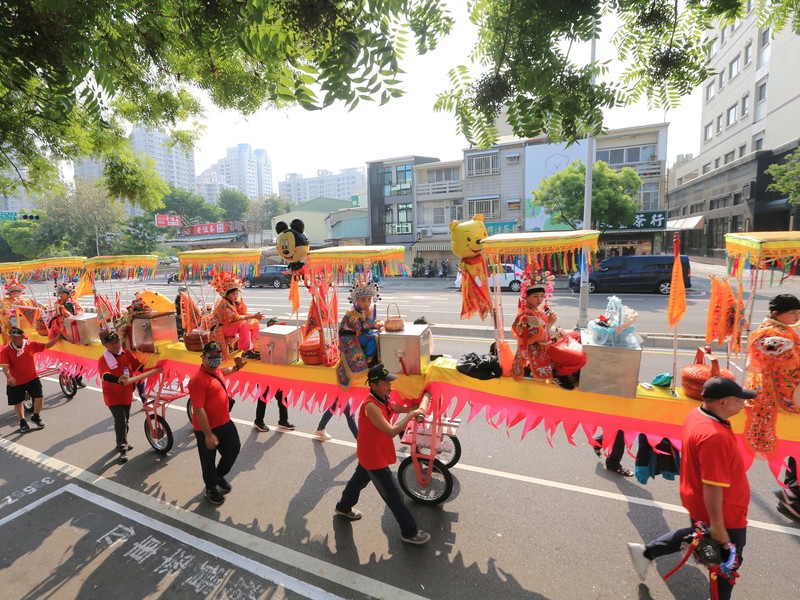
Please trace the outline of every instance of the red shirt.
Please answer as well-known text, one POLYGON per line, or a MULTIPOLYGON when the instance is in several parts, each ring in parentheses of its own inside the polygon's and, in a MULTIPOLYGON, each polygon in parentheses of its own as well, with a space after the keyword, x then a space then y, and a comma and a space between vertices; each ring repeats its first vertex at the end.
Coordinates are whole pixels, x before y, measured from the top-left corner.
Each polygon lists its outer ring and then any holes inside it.
POLYGON ((43 351, 47 348, 44 343, 33 341, 27 341, 21 356, 17 356, 17 349, 12 348, 11 343, 0 350, 0 366, 4 365, 8 365, 10 375, 14 378, 16 387, 32 381, 37 378, 37 374, 34 355, 39 352, 43 351))
POLYGON ((703 484, 723 487, 723 516, 725 527, 729 529, 745 528, 747 524, 747 515, 750 498, 750 489, 743 462, 736 438, 731 428, 698 408, 690 412, 684 421, 680 467, 680 493, 682 502, 693 520, 700 520, 710 525, 710 520, 703 498, 703 484))
POLYGON ((128 350, 124 350, 121 354, 116 356, 117 364, 116 368, 112 369, 109 366, 103 353, 98 361, 98 370, 100 374, 104 401, 107 406, 118 405, 132 405, 134 386, 136 385, 130 384, 122 386, 118 383, 103 380, 103 376, 107 373, 117 377, 123 376, 126 366, 129 371, 129 376, 133 376, 136 370, 140 368, 141 364, 135 356, 128 350))
POLYGON ((375 470, 384 468, 396 462, 397 458, 392 436, 387 435, 376 427, 366 414, 366 407, 370 404, 378 405, 385 419, 391 422, 393 411, 388 402, 381 402, 370 393, 364 400, 359 410, 357 445, 357 458, 362 467, 369 470, 375 470))
MULTIPOLYGON (((220 381, 224 381, 221 369, 210 370, 202 367, 191 377, 188 386, 189 395, 193 409, 204 408, 211 429, 224 425, 230 421, 229 403, 227 390, 220 381)), ((193 413, 192 422, 195 431, 201 431, 195 413, 193 413)))

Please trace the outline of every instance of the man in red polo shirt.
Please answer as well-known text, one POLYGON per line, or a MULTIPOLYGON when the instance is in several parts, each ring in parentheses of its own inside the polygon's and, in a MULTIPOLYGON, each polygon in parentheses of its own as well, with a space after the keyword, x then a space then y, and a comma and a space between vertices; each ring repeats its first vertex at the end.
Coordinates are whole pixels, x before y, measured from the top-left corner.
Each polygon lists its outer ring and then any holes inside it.
POLYGON ((43 390, 40 379, 37 374, 34 355, 46 349, 51 347, 63 338, 60 334, 45 344, 39 342, 26 340, 23 329, 11 327, 9 331, 10 343, 0 350, 0 365, 7 379, 7 389, 8 405, 13 406, 19 422, 19 430, 22 434, 31 430, 25 418, 23 402, 26 392, 34 399, 32 420, 40 429, 46 426, 40 415, 43 403, 43 390))
POLYGON ((225 501, 224 494, 230 492, 232 488, 225 478, 230 471, 240 451, 240 441, 235 424, 231 421, 229 399, 223 377, 242 368, 243 362, 240 357, 235 357, 236 366, 220 369, 222 358, 222 348, 217 342, 211 341, 203 347, 201 368, 190 378, 188 389, 193 411, 192 421, 197 443, 205 489, 205 496, 212 504, 219 505, 225 501), (220 455, 219 463, 215 462, 217 451, 220 455))
MULTIPOLYGON (((680 492, 682 503, 689 513, 692 522, 701 521, 710 527, 711 537, 726 550, 730 542, 735 545, 740 565, 746 540, 747 516, 750 498, 750 489, 738 443, 728 420, 742 410, 745 400, 756 398, 756 391, 744 389, 731 379, 715 377, 705 382, 702 393, 703 405, 689 413, 684 421, 680 467, 680 492)), ((632 560, 641 579, 644 580, 650 562, 657 557, 680 551, 682 543, 690 541, 696 527, 692 526, 670 532, 647 544, 628 544, 632 560)), ((733 586, 728 578, 720 577, 717 582, 719 600, 730 599, 733 586)))
POLYGON ((430 540, 430 534, 418 529, 416 522, 403 501, 401 490, 389 466, 397 461, 393 438, 404 431, 408 423, 418 415, 424 416, 424 411, 390 404, 388 400, 392 387, 391 382, 398 378, 386 369, 383 364, 377 364, 368 370, 368 382, 371 392, 364 400, 359 411, 357 445, 358 464, 355 472, 347 484, 340 499, 335 508, 335 513, 352 521, 362 519, 362 512, 353 508, 359 499, 360 493, 371 481, 384 501, 390 509, 400 525, 402 541, 412 544, 424 544, 430 540), (407 412, 406 417, 393 425, 391 421, 394 412, 407 412))

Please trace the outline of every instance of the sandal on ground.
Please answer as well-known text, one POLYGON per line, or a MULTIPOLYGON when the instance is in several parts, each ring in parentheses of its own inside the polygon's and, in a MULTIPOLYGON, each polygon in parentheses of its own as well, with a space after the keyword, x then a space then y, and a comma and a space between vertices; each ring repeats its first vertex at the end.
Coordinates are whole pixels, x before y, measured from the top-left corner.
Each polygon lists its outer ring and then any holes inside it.
POLYGON ((624 468, 624 467, 620 465, 615 467, 607 467, 607 469, 625 477, 633 477, 633 472, 628 469, 624 468))

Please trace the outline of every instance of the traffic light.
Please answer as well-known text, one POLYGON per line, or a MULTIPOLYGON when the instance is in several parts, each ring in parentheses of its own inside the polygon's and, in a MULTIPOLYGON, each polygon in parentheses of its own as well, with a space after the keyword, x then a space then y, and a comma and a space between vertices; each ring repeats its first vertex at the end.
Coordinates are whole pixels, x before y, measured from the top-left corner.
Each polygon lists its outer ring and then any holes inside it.
POLYGON ((18 216, 20 217, 19 218, 23 220, 32 220, 37 221, 40 219, 39 215, 35 214, 22 214, 18 216))

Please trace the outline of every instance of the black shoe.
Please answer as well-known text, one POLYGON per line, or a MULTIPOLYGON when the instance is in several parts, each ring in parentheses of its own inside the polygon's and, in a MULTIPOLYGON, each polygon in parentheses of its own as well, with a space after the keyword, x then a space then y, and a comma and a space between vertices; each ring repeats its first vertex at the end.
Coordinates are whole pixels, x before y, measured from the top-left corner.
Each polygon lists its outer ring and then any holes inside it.
POLYGON ((220 505, 224 503, 225 499, 224 495, 215 487, 213 488, 205 488, 205 496, 210 503, 216 505, 220 505))
POLYGON ((293 430, 295 429, 295 425, 287 421, 279 421, 278 423, 279 427, 289 430, 293 430))
POLYGON ((251 359, 260 359, 260 353, 256 352, 252 350, 249 350, 242 353, 242 357, 244 358, 251 359))
POLYGON ((31 420, 34 424, 36 424, 39 429, 41 429, 45 427, 45 423, 44 422, 39 414, 36 414, 32 415, 31 420))
POLYGON ((123 452, 131 451, 134 447, 130 444, 122 444, 124 445, 117 446, 116 449, 117 452, 123 452))
POLYGON ((569 377, 565 376, 561 376, 553 375, 554 382, 562 388, 566 390, 573 390, 576 388, 572 382, 569 377))
POLYGON ((87 384, 81 375, 76 378, 76 385, 81 388, 86 388, 87 384))
POLYGON ((263 432, 267 432, 271 429, 265 424, 263 420, 256 420, 253 425, 258 431, 263 432))
POLYGON ((232 486, 228 483, 226 479, 222 477, 220 477, 217 483, 217 487, 223 494, 227 494, 232 490, 232 486))
POLYGON ((121 464, 128 462, 127 449, 126 447, 120 447, 119 449, 119 453, 118 462, 121 464))
POLYGON ((25 433, 30 431, 30 426, 25 419, 21 419, 20 421, 19 430, 20 433, 25 433))

